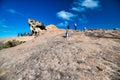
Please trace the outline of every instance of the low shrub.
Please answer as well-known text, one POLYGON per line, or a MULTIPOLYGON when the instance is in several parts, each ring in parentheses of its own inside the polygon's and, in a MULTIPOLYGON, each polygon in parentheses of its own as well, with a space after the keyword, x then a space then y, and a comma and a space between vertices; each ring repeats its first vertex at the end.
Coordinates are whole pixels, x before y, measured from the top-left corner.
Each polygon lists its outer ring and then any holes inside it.
POLYGON ((0 43, 0 50, 4 48, 8 48, 12 47, 25 43, 26 41, 13 40, 12 41, 8 41, 5 43, 0 43))

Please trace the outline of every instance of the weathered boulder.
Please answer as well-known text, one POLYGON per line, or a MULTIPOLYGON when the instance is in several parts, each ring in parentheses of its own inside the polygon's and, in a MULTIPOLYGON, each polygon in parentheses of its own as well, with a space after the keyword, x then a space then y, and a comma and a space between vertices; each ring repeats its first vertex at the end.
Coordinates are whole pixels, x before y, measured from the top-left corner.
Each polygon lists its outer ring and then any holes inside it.
POLYGON ((36 20, 28 19, 28 22, 30 26, 31 34, 33 35, 37 35, 41 32, 43 31, 41 30, 47 30, 45 25, 43 23, 36 20))

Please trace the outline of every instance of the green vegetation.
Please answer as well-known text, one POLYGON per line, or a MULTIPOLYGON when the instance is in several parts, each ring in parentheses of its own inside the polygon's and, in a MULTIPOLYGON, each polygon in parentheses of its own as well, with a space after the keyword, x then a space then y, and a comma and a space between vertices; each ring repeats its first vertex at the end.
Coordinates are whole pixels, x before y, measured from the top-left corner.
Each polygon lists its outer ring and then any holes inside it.
POLYGON ((13 40, 11 41, 7 41, 6 43, 0 42, 0 50, 6 48, 14 47, 15 46, 25 43, 25 41, 13 40))

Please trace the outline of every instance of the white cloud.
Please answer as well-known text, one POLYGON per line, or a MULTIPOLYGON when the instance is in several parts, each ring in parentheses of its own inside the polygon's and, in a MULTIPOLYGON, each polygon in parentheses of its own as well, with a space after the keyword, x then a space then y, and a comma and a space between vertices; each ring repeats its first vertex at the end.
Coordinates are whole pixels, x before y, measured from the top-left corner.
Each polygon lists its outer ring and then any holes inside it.
POLYGON ((70 12, 62 11, 61 11, 57 13, 57 17, 62 18, 60 19, 71 21, 75 18, 77 17, 77 15, 70 12))
POLYGON ((78 12, 84 12, 85 10, 85 8, 81 7, 72 7, 71 11, 72 10, 78 12))
POLYGON ((69 23, 66 21, 63 22, 56 25, 61 28, 62 28, 66 27, 69 23))
POLYGON ((7 9, 6 11, 12 14, 17 14, 23 16, 23 14, 13 9, 7 9))
POLYGON ((72 10, 78 12, 83 12, 87 10, 88 9, 92 9, 92 10, 96 8, 99 8, 100 6, 99 0, 78 0, 74 2, 73 1, 73 5, 71 9, 72 10))
POLYGON ((99 7, 99 1, 97 0, 87 0, 83 1, 81 5, 87 8, 93 9, 99 7))

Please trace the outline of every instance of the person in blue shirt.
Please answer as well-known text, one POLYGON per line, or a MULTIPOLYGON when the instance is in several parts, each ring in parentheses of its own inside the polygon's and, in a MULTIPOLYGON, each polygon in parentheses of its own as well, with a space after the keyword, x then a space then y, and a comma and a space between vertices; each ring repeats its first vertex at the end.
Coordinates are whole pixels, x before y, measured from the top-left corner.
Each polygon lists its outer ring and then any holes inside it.
POLYGON ((77 30, 77 24, 75 22, 74 25, 75 30, 77 30))
POLYGON ((68 24, 67 29, 65 34, 67 38, 68 37, 70 36, 70 31, 69 33, 70 26, 68 24))
POLYGON ((70 34, 68 30, 66 30, 66 37, 69 37, 70 34))

